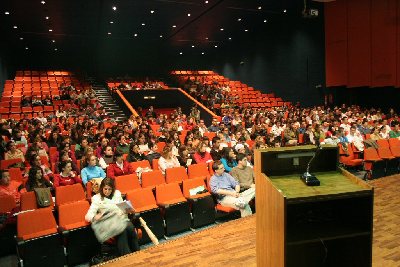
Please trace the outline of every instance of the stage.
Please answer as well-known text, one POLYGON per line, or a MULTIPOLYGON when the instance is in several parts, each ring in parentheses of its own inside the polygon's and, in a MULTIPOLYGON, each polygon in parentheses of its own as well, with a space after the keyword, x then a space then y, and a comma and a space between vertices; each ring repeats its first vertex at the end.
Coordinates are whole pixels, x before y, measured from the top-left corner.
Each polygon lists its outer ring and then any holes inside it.
MULTIPOLYGON (((114 260, 102 266, 133 266, 137 265, 144 266, 237 266, 256 266, 256 252, 255 248, 256 238, 255 215, 252 216, 224 223, 208 229, 200 231, 178 239, 169 241, 159 245, 114 260)), ((375 189, 374 222, 373 257, 373 266, 379 267, 400 266, 400 199, 398 191, 400 187, 400 175, 396 175, 369 182, 375 189)))

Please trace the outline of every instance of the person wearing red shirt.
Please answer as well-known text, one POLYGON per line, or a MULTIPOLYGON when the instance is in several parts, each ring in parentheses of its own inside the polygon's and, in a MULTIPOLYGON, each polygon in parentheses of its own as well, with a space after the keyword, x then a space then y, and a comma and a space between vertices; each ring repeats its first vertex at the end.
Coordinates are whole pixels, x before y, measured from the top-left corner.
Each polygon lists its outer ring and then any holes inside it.
POLYGON ((59 163, 59 167, 60 173, 54 175, 54 187, 64 186, 68 185, 72 185, 76 183, 82 183, 82 181, 77 174, 73 171, 72 170, 72 165, 70 161, 62 161, 59 163))
POLYGON ((115 163, 110 164, 107 168, 107 177, 109 177, 113 179, 117 176, 125 175, 134 173, 134 171, 132 167, 127 161, 123 160, 123 154, 116 152, 115 155, 115 163))
POLYGON ((21 182, 13 181, 15 180, 10 180, 10 175, 8 171, 7 170, 3 170, 1 171, 0 172, 0 197, 2 196, 9 195, 13 196, 15 200, 17 206, 19 206, 20 202, 20 196, 23 191, 26 191, 23 186, 21 182))
POLYGON ((204 142, 200 142, 200 144, 198 145, 196 153, 193 156, 194 159, 196 163, 207 163, 213 161, 213 160, 210 153, 207 151, 208 145, 204 142))

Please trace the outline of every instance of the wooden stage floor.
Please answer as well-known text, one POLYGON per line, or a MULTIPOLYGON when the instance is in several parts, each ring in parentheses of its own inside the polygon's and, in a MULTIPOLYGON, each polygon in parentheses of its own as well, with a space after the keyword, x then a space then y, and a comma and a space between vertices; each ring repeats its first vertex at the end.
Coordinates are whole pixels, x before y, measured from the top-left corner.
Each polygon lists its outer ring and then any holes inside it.
MULTIPOLYGON (((116 259, 102 266, 116 266, 120 267, 125 266, 256 266, 256 252, 255 248, 256 238, 255 215, 249 217, 232 221, 174 240, 116 259)), ((399 193, 400 185, 400 175, 396 175, 369 182, 375 189, 374 228, 373 259, 373 267, 381 267, 400 266, 400 197, 399 193)))

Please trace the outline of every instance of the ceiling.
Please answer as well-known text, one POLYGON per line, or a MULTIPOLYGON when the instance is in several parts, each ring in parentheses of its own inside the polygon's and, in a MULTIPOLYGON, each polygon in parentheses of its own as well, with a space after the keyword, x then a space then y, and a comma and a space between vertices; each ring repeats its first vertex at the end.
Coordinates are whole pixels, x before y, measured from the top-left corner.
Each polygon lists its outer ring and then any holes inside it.
POLYGON ((36 51, 40 53, 60 53, 83 47, 92 47, 97 44, 107 42, 124 42, 148 44, 166 45, 178 54, 186 50, 193 50, 197 53, 205 53, 212 49, 223 49, 224 45, 240 40, 256 38, 272 21, 289 16, 300 16, 304 0, 198 0, 65 0, 0 0, 0 35, 7 37, 2 40, 15 51, 36 51))

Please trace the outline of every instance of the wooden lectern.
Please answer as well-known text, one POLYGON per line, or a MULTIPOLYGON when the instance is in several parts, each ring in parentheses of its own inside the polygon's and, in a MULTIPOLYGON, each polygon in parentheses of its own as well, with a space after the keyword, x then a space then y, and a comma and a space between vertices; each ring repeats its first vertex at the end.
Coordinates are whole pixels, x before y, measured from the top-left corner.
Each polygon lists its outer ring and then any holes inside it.
POLYGON ((310 172, 315 175, 321 182, 320 186, 306 186, 300 179, 300 175, 305 172, 308 163, 317 149, 313 146, 273 148, 255 151, 256 193, 256 236, 257 265, 264 267, 286 267, 340 266, 363 267, 372 266, 373 207, 373 188, 347 171, 338 167, 338 154, 337 147, 327 146, 319 150, 310 166, 310 172))

